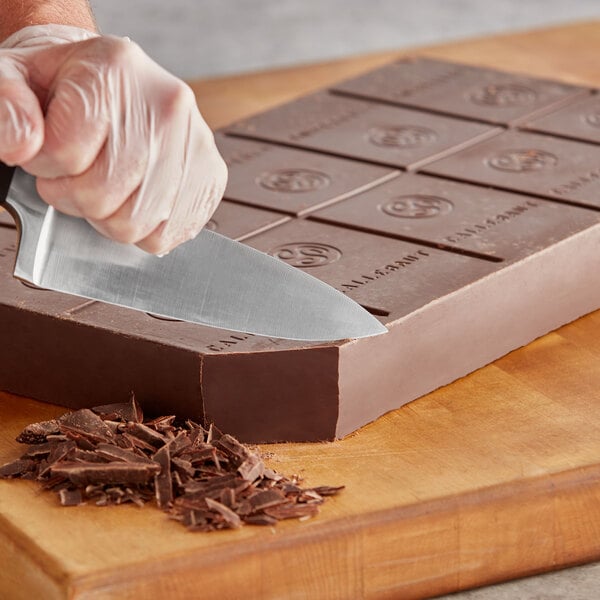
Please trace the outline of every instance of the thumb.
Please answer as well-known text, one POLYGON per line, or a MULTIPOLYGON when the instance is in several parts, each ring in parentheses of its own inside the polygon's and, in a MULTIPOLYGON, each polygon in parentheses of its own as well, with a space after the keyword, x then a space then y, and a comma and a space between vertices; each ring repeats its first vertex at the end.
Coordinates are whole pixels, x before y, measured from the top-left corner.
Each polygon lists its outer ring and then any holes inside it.
POLYGON ((0 159, 6 163, 12 165, 22 164, 33 158, 41 148, 44 138, 44 117, 37 97, 30 87, 22 71, 22 65, 17 66, 12 57, 0 57, 0 159))

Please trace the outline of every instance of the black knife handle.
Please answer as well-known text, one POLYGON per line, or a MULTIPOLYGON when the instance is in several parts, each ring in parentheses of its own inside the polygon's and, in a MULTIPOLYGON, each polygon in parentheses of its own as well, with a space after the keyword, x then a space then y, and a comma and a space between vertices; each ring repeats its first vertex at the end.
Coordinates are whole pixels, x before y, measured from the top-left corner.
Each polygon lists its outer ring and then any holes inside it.
POLYGON ((0 205, 5 203, 12 180, 15 169, 15 167, 10 167, 1 162, 0 163, 0 205))

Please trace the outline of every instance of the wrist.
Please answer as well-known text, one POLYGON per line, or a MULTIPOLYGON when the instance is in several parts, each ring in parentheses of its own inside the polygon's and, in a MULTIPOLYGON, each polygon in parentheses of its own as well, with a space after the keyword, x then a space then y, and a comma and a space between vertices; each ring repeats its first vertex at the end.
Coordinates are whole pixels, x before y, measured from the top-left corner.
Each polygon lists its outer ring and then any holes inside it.
POLYGON ((88 30, 77 27, 50 23, 50 24, 27 26, 17 31, 0 43, 0 48, 25 48, 34 47, 50 43, 55 44, 67 43, 83 41, 97 36, 98 34, 88 30))
POLYGON ((0 0, 0 13, 2 17, 0 21, 0 42, 24 28, 31 26, 50 25, 57 24, 84 29, 97 34, 97 27, 87 0, 0 0))

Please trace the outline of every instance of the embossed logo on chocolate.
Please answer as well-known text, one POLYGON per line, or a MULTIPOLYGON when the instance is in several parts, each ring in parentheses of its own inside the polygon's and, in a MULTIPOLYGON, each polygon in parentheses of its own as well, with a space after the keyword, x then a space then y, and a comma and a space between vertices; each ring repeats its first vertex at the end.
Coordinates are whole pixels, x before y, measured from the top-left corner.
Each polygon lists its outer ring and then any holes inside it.
POLYGON ((211 231, 216 231, 218 228, 218 224, 216 220, 212 219, 211 219, 205 224, 204 228, 211 231))
POLYGON ((526 86, 517 84, 491 84, 470 92, 467 97, 471 102, 479 105, 499 107, 527 106, 536 101, 538 95, 535 90, 526 86))
POLYGON ((553 167, 558 163, 558 158, 553 154, 544 150, 534 149, 516 149, 512 150, 506 150, 491 157, 486 160, 488 166, 498 170, 510 172, 531 172, 553 167))
POLYGON ((410 126, 398 126, 391 125, 387 126, 376 126, 369 129, 367 133, 368 140, 375 145, 386 148, 409 148, 423 146, 433 142, 438 138, 437 134, 432 130, 424 127, 410 126))
POLYGON ((315 170, 290 168, 264 172, 256 180, 257 184, 269 190, 281 192, 294 193, 310 192, 324 188, 330 185, 331 179, 327 174, 315 170))
POLYGON ((584 116, 585 122, 594 127, 600 128, 600 106, 598 108, 584 116))
POLYGON ((338 261, 342 256, 342 252, 337 248, 326 244, 309 242, 298 242, 281 245, 269 251, 270 255, 280 259, 293 266, 302 268, 317 267, 323 266, 338 261))
POLYGON ((415 194, 396 197, 384 204, 379 205, 379 209, 386 214, 393 217, 404 218, 428 218, 435 217, 449 213, 453 208, 453 203, 444 198, 435 196, 415 194))

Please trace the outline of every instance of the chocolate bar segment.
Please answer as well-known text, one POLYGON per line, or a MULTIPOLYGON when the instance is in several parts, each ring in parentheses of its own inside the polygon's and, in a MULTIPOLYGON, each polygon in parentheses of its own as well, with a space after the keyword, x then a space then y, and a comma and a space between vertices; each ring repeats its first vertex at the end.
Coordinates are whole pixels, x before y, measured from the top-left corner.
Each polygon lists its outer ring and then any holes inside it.
POLYGON ((408 314, 432 301, 476 280, 494 271, 498 266, 494 263, 459 255, 412 243, 384 238, 361 232, 309 221, 296 221, 245 240, 247 244, 278 258, 313 275, 347 295, 379 316, 387 323, 408 314))
POLYGON ((344 201, 313 213, 311 219, 385 235, 499 260, 511 261, 523 258, 544 248, 550 240, 558 241, 598 222, 600 215, 594 211, 513 193, 416 174, 406 174, 344 201))
POLYGON ((242 136, 289 145, 401 168, 413 168, 424 162, 492 134, 495 130, 489 126, 404 108, 388 106, 322 93, 318 93, 292 102, 273 110, 239 122, 229 127, 228 132, 242 136))
POLYGON ((393 175, 395 171, 389 168, 357 163, 354 161, 296 149, 278 147, 271 144, 217 135, 217 144, 229 168, 229 178, 225 195, 227 199, 260 207, 264 207, 293 215, 299 215, 357 192, 393 175))
POLYGON ((523 127, 529 130, 600 144, 600 98, 599 94, 594 94, 567 105, 551 113, 526 122, 523 127))
POLYGON ((556 82, 484 68, 424 58, 408 58, 334 86, 335 91, 353 96, 434 111, 504 125, 512 124, 541 110, 571 99, 584 92, 582 88, 556 82))
POLYGON ((232 239, 238 240, 269 228, 286 222, 289 218, 279 213, 258 208, 238 205, 222 200, 212 217, 205 226, 206 229, 214 231, 232 239))
POLYGON ((585 143, 559 139, 544 135, 514 131, 508 131, 477 145, 430 164, 423 168, 425 172, 532 194, 596 209, 600 208, 600 147, 585 143))

